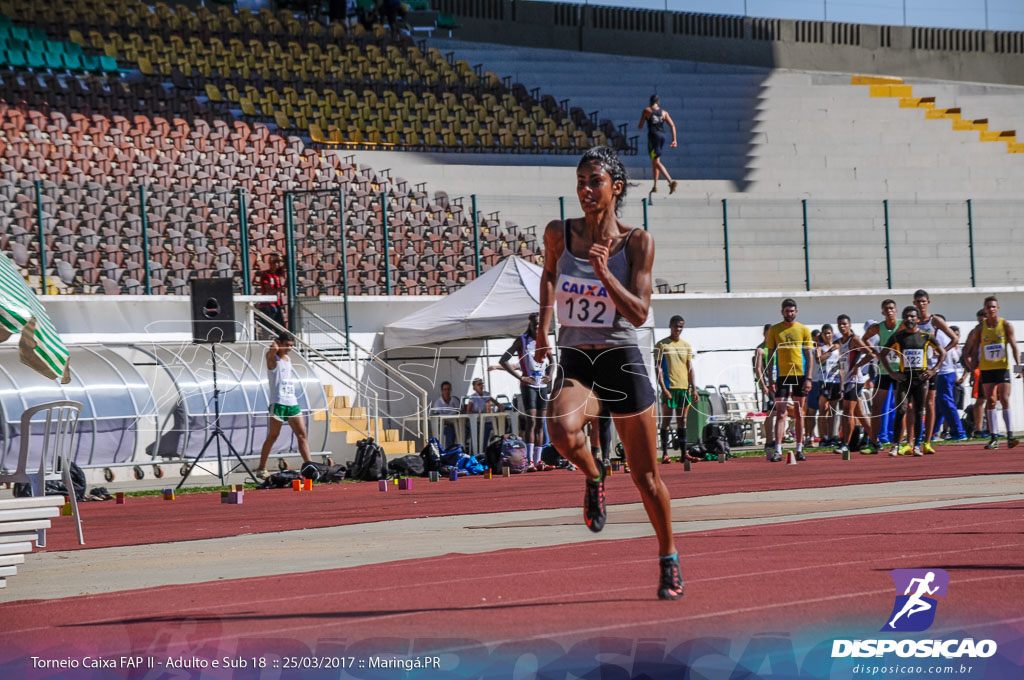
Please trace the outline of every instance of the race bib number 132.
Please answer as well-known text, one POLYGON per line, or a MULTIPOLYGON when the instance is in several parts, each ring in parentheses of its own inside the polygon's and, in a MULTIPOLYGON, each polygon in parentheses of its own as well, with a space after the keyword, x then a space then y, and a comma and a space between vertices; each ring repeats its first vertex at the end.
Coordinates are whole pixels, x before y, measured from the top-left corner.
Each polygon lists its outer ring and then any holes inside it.
POLYGON ((556 304, 558 321, 563 326, 586 327, 612 327, 615 314, 615 307, 600 280, 561 275, 556 285, 556 304))

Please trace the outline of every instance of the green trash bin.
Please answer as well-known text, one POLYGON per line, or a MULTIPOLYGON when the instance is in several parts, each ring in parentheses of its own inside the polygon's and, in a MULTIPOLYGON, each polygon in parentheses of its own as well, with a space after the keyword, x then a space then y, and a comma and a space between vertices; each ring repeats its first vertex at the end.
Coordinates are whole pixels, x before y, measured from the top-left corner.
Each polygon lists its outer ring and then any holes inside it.
POLYGON ((710 402, 709 397, 710 393, 706 390, 698 389, 698 394, 696 402, 690 408, 688 415, 686 427, 688 443, 693 444, 701 441, 702 433, 705 425, 707 424, 710 412, 710 402))

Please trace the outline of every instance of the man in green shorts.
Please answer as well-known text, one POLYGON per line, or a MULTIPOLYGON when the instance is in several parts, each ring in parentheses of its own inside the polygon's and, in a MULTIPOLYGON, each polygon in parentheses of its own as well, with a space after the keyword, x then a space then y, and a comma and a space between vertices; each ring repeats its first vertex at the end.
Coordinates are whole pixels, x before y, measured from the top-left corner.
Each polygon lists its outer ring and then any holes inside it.
POLYGON ((304 421, 298 402, 292 363, 288 355, 294 343, 294 338, 289 332, 282 332, 271 345, 266 355, 266 360, 269 382, 270 402, 267 437, 263 445, 259 462, 254 475, 259 479, 265 479, 269 476, 266 466, 270 452, 285 422, 291 426, 303 461, 307 462, 311 460, 304 421))
POLYGON ((676 418, 677 434, 677 446, 681 447, 681 458, 691 458, 686 449, 686 425, 689 409, 696 394, 695 380, 692 362, 693 350, 690 344, 680 337, 686 323, 682 316, 676 315, 670 319, 670 336, 658 342, 655 347, 654 360, 658 384, 662 397, 661 443, 663 454, 662 463, 670 462, 668 451, 669 443, 669 427, 673 414, 676 418))

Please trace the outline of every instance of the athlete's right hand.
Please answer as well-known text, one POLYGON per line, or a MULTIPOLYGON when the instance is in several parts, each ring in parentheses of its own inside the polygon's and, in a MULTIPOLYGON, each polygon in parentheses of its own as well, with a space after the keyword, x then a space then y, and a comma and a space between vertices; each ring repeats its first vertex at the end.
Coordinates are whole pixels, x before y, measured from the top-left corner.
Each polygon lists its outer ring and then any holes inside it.
POLYGON ((540 337, 536 338, 535 345, 534 360, 539 363, 541 363, 551 355, 551 349, 548 343, 547 337, 546 336, 542 338, 540 337))

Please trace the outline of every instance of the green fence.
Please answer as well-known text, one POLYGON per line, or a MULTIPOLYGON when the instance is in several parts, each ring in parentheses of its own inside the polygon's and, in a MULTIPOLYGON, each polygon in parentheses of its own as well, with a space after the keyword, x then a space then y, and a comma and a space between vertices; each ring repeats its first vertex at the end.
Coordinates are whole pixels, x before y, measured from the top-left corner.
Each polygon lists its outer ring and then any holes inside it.
MULTIPOLYGON (((506 256, 541 247, 543 226, 551 217, 576 215, 574 200, 565 197, 534 199, 476 195, 450 204, 460 217, 439 225, 425 208, 445 211, 423 197, 417 207, 382 190, 355 197, 333 188, 252 194, 239 187, 197 184, 191 187, 6 182, 0 185, 0 244, 38 293, 186 294, 192 277, 231 277, 238 293, 255 293, 253 281, 272 251, 283 256, 289 300, 326 295, 448 293, 480 275, 506 256)), ((650 205, 646 199, 629 199, 623 221, 650 230, 658 246, 654 273, 671 284, 686 282, 688 292, 747 292, 765 290, 831 290, 873 288, 999 286, 1024 284, 1024 271, 1019 262, 1019 245, 1024 239, 1024 200, 921 201, 714 199, 673 198, 650 205)))

